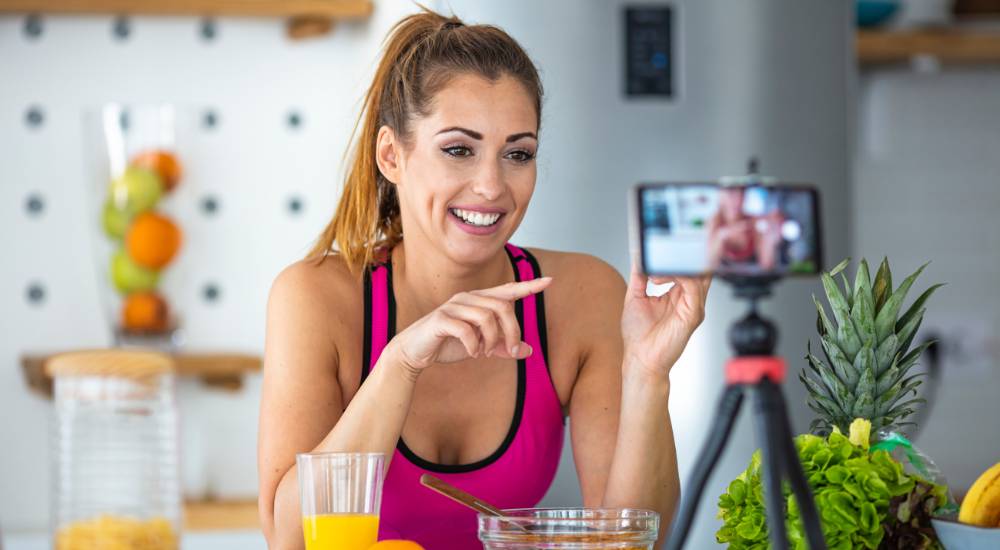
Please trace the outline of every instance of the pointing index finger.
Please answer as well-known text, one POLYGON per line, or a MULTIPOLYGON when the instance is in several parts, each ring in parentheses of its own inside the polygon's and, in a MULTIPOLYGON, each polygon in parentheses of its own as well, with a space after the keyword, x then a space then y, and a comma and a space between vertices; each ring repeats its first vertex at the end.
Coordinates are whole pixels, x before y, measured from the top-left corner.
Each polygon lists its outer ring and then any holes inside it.
POLYGON ((551 283, 553 277, 543 277, 532 280, 508 283, 496 287, 475 291, 476 294, 497 298, 509 301, 514 301, 542 291, 551 283))

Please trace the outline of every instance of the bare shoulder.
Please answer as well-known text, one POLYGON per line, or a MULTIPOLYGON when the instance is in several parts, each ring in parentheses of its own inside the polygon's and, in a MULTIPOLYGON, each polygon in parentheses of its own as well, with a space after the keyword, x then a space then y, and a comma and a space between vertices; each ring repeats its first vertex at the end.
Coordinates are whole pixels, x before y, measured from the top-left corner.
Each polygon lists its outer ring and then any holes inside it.
POLYGON ((616 269, 605 261, 589 254, 530 248, 529 250, 537 259, 541 270, 544 275, 553 277, 554 281, 547 292, 569 296, 588 296, 589 300, 608 298, 620 302, 624 296, 626 285, 624 279, 616 269))
POLYGON ((353 325, 353 312, 360 311, 362 295, 360 291, 362 283, 360 276, 351 273, 343 259, 331 254, 321 261, 306 259, 291 264, 279 273, 272 284, 268 303, 269 317, 280 316, 280 322, 296 330, 315 331, 331 336, 344 333, 343 329, 353 325))

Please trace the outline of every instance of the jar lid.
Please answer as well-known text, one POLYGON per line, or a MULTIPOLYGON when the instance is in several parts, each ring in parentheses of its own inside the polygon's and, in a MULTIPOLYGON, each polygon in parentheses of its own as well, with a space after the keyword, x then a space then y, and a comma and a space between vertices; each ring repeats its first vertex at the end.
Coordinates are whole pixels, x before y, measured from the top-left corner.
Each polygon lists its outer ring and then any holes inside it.
POLYGON ((49 358, 45 364, 45 371, 50 377, 67 376, 103 376, 142 379, 174 372, 173 360, 166 354, 148 351, 113 349, 97 349, 62 353, 49 358))

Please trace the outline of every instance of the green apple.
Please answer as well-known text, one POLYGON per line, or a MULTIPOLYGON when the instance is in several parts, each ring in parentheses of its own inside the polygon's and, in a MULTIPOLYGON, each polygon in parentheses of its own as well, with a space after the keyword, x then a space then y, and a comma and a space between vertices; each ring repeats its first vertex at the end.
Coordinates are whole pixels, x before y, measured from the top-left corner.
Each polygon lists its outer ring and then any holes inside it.
POLYGON ((140 266, 132 261, 124 250, 119 250, 112 256, 111 267, 111 279, 116 289, 123 294, 142 291, 149 291, 155 288, 159 281, 159 272, 140 266))
POLYGON ((102 225, 106 233, 110 238, 119 240, 123 239, 130 221, 130 215, 124 210, 116 207, 113 201, 109 198, 105 203, 102 212, 102 225))
POLYGON ((151 208, 158 202, 164 192, 164 185, 156 173, 148 169, 136 167, 128 167, 122 175, 111 182, 110 191, 110 198, 111 202, 130 216, 135 215, 151 208))

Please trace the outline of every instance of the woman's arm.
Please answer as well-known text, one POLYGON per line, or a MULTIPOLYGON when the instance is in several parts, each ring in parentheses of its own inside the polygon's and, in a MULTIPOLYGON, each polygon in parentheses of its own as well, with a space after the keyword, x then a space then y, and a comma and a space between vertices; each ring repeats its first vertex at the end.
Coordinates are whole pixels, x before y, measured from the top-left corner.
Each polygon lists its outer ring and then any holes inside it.
POLYGON ((665 536, 679 497, 680 490, 675 447, 668 409, 669 389, 668 368, 675 362, 703 313, 703 291, 707 292, 707 279, 681 280, 672 297, 652 298, 645 297, 646 279, 634 273, 628 290, 621 277, 604 263, 604 269, 592 268, 586 271, 598 275, 589 284, 588 295, 593 296, 594 315, 587 328, 590 336, 581 341, 588 342, 570 404, 573 445, 585 506, 647 508, 661 513, 661 543, 665 536), (636 304, 641 300, 653 300, 652 304, 636 304), (691 306, 683 305, 685 293, 691 306), (626 339, 615 337, 624 332, 626 339))
POLYGON ((386 353, 344 411, 338 375, 338 359, 335 335, 345 333, 344 312, 328 310, 329 300, 318 299, 321 293, 330 291, 315 284, 312 265, 299 264, 285 271, 276 279, 269 296, 264 365, 264 378, 258 449, 260 494, 259 509, 265 536, 272 550, 299 549, 304 548, 294 454, 307 451, 383 452, 390 457, 401 431, 409 405, 415 378, 386 353))

